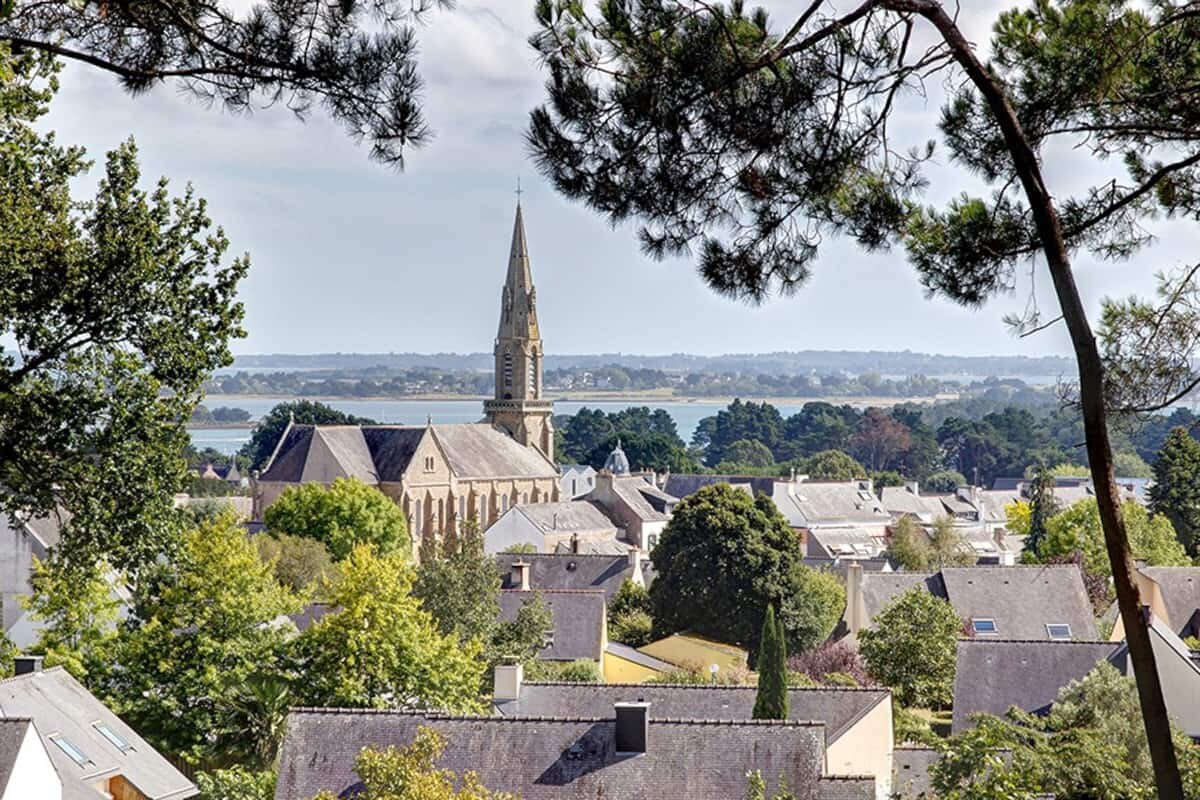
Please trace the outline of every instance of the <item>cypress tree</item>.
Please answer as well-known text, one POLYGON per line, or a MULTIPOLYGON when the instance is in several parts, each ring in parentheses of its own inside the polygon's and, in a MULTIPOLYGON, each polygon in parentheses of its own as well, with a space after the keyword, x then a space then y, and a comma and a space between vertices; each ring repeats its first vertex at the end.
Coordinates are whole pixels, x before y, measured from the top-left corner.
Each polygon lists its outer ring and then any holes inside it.
POLYGON ((761 642, 757 660, 758 672, 758 689, 753 714, 754 719, 786 719, 788 715, 788 694, 786 664, 786 647, 783 627, 781 622, 777 621, 773 606, 768 605, 763 624, 761 642))
POLYGON ((1151 511, 1169 518, 1178 538, 1193 558, 1200 554, 1200 445, 1184 427, 1176 427, 1171 431, 1158 454, 1154 467, 1154 480, 1148 491, 1151 511))

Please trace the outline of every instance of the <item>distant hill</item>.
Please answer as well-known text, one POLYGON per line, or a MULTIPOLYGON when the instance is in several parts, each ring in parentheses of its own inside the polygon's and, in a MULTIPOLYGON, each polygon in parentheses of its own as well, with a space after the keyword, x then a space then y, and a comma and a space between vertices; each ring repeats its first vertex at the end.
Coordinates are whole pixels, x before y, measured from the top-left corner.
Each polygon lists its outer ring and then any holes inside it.
MULTIPOLYGON (((680 353, 665 355, 640 355, 617 353, 566 355, 546 355, 546 369, 592 368, 613 365, 629 368, 654 369, 670 372, 734 372, 744 374, 791 375, 845 373, 856 375, 871 373, 896 376, 1031 377, 1073 376, 1075 364, 1068 358, 1053 356, 958 356, 916 353, 908 351, 781 351, 772 353, 708 356, 680 353)), ((494 365, 491 353, 330 353, 326 354, 261 354, 237 356, 233 370, 273 371, 402 369, 430 367, 446 370, 467 370, 490 371, 494 365)))

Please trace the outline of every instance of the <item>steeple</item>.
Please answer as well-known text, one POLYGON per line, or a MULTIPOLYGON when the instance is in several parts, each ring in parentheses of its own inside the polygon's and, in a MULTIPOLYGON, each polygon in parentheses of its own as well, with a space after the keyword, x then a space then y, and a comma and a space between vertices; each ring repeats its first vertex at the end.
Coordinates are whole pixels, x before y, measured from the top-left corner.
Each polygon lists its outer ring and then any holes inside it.
POLYGON ((495 399, 485 402, 485 412, 489 421, 523 443, 541 450, 548 457, 552 457, 553 429, 550 421, 551 403, 542 400, 543 350, 537 316, 536 296, 522 211, 518 193, 506 278, 501 295, 501 311, 495 346, 495 399))

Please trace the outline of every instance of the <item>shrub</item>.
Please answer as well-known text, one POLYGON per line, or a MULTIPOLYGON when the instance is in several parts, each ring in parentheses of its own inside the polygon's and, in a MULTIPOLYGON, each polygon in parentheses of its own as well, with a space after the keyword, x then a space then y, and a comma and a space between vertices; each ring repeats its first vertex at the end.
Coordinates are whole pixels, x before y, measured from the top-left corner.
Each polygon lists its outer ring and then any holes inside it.
POLYGON ((608 638, 635 648, 644 646, 653 640, 652 631, 653 621, 649 614, 640 610, 633 610, 610 618, 608 624, 608 638))
POLYGON ((859 654, 843 642, 826 641, 814 648, 793 656, 789 660, 789 669, 796 673, 804 674, 815 684, 826 683, 828 675, 835 673, 847 676, 854 680, 858 686, 871 684, 865 666, 859 654))
POLYGON ((570 662, 558 662, 539 660, 531 662, 526 669, 526 676, 529 680, 538 681, 555 681, 581 683, 600 683, 602 679, 597 662, 588 659, 578 659, 570 662))

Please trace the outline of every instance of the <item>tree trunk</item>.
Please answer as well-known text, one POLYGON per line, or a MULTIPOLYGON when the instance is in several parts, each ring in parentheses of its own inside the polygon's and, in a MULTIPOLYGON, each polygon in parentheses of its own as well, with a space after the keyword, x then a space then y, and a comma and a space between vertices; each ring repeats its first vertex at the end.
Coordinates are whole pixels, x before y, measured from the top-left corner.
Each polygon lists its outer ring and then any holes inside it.
POLYGON ((1161 685, 1133 571, 1133 565, 1115 483, 1104 396, 1104 366, 1075 282, 1057 211, 1042 178, 1037 159, 1004 92, 976 56, 973 49, 937 0, 883 0, 884 6, 896 11, 918 13, 934 25, 985 100, 999 124, 1030 205, 1063 316, 1070 335, 1079 371, 1080 397, 1088 456, 1119 607, 1135 677, 1160 800, 1183 800, 1183 789, 1161 685))

